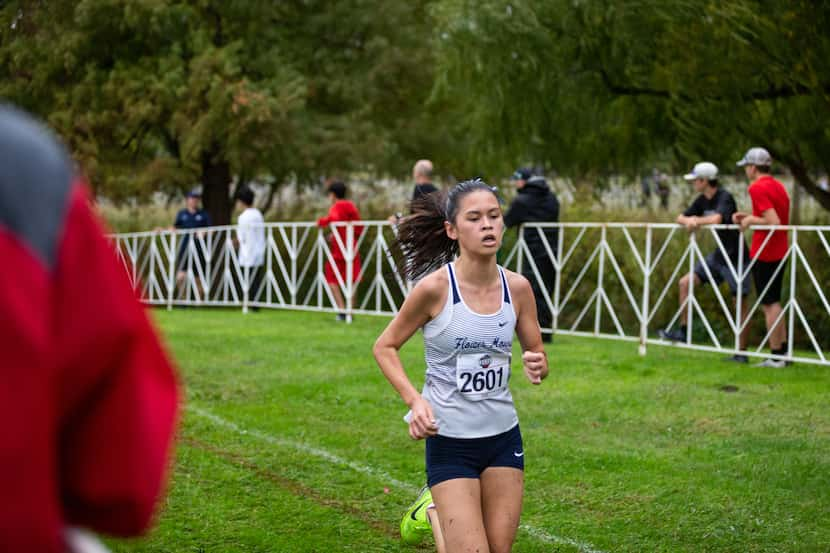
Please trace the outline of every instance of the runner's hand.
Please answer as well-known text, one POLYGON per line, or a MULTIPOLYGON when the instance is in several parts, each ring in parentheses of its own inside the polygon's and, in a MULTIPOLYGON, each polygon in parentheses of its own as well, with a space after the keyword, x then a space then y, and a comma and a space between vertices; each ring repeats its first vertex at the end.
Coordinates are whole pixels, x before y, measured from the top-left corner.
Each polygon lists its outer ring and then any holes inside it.
POLYGON ((423 439, 427 437, 437 435, 438 429, 435 418, 430 405, 423 397, 419 396, 410 406, 412 413, 409 429, 410 437, 415 440, 423 439))
POLYGON ((547 377, 549 370, 547 364, 546 354, 543 352, 539 352, 525 351, 522 357, 525 373, 530 382, 535 385, 541 384, 542 380, 547 377))

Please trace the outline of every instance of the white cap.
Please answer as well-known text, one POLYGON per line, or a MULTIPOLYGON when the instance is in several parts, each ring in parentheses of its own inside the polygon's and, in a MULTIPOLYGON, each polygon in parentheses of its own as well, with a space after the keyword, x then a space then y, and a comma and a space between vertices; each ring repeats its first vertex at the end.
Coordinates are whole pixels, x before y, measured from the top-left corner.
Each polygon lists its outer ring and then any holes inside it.
POLYGON ((696 164, 690 173, 684 175, 684 180, 691 181, 700 178, 705 179, 710 181, 716 179, 718 175, 718 168, 712 162, 701 162, 696 164))
POLYGON ((769 152, 765 148, 759 147, 754 147, 749 149, 741 160, 737 162, 737 166, 755 165, 768 166, 772 164, 772 158, 769 152))

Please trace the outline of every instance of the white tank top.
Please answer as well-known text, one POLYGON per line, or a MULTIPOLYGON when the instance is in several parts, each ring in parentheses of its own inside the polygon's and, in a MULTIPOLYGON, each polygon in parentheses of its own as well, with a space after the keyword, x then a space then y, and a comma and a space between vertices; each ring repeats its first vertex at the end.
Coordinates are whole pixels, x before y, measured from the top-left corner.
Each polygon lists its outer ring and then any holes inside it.
POLYGON ((491 314, 480 314, 473 311, 465 304, 459 290, 452 262, 447 266, 449 285, 447 300, 440 314, 424 326, 425 355, 427 367, 423 396, 431 405, 439 428, 438 435, 459 438, 480 438, 504 433, 519 423, 508 384, 510 377, 510 362, 516 318, 504 270, 498 267, 502 283, 502 302, 498 311, 491 314))

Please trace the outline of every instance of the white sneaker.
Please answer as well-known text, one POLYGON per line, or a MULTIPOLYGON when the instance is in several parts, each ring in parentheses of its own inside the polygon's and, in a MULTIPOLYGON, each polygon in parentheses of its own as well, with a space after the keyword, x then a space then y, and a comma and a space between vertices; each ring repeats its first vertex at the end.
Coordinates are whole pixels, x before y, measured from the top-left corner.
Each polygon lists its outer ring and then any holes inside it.
POLYGON ((755 365, 756 367, 779 368, 783 368, 787 366, 787 362, 784 360, 769 358, 755 365))

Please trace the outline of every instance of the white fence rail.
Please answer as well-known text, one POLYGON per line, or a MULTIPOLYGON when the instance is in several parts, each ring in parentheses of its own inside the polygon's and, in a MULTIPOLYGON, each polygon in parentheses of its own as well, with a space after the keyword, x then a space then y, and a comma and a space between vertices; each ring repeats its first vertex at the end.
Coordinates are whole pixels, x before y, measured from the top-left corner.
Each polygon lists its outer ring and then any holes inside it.
MULTIPOLYGON (((779 269, 785 273, 781 299, 782 311, 775 323, 785 325, 788 349, 785 355, 772 356, 765 351, 771 338, 765 327, 759 291, 732 299, 727 287, 690 285, 688 299, 681 306, 677 299, 677 283, 683 275, 690 274, 709 252, 721 251, 735 283, 750 278, 756 262, 749 257, 744 240, 740 239, 737 259, 731 261, 717 232, 739 227, 722 225, 706 227, 690 234, 678 225, 635 223, 542 223, 526 225, 514 243, 503 247, 502 264, 526 275, 543 291, 552 322, 543 332, 636 341, 644 354, 648 345, 668 343, 655 335, 658 328, 675 327, 683 320, 687 329, 685 339, 674 344, 685 348, 830 365, 830 227, 805 226, 767 227, 777 233, 787 232, 789 248, 779 269), (748 327, 751 333, 747 348, 741 348, 740 334, 748 327), (525 238, 536 233, 535 257, 525 238)), ((313 223, 265 223, 266 255, 260 269, 239 266, 236 226, 191 230, 120 234, 113 237, 126 270, 145 302, 155 305, 228 306, 340 312, 335 303, 336 289, 345 300, 345 314, 395 314, 410 287, 395 270, 389 247, 395 231, 387 222, 365 221, 358 224, 336 223, 333 229, 320 229, 313 223), (326 282, 326 265, 335 283, 326 282)), ((704 276, 715 277, 704 263, 704 276)))

